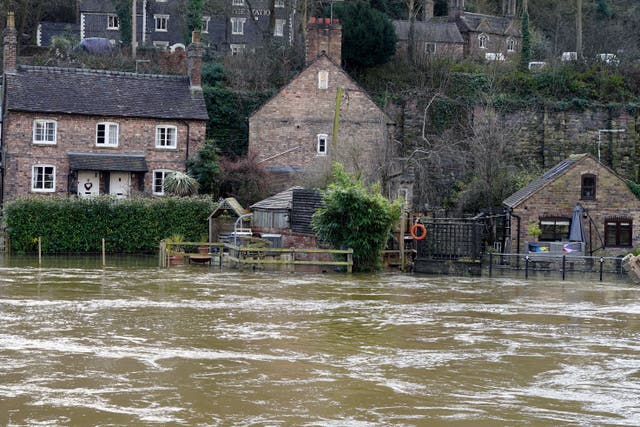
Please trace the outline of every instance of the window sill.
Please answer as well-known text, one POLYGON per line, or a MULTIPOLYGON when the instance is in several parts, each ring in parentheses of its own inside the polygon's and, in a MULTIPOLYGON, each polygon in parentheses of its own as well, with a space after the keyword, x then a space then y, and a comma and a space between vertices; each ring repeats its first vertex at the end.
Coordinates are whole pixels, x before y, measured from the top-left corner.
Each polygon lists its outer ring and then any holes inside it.
POLYGON ((33 145, 37 145, 52 146, 57 145, 57 142, 48 142, 32 141, 33 145))
POLYGON ((154 148, 158 150, 174 150, 174 151, 178 149, 177 146, 169 147, 171 146, 155 146, 154 148))
POLYGON ((32 187, 31 191, 35 193, 53 193, 57 190, 53 189, 33 189, 32 187))

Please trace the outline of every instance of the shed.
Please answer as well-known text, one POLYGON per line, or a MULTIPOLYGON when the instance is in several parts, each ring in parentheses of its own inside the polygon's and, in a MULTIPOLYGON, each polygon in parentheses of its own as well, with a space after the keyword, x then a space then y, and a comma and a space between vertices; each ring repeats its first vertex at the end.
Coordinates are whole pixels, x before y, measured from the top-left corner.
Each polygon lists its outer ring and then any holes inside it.
POLYGON ((220 200, 218 206, 208 217, 209 229, 209 242, 217 241, 219 234, 233 231, 233 225, 238 218, 249 213, 235 198, 231 197, 220 200))

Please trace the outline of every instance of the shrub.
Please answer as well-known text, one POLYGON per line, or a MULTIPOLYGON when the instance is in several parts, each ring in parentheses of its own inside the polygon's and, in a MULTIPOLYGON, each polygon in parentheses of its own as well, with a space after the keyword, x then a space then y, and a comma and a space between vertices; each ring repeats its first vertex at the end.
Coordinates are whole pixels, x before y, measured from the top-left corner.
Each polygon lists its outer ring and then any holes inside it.
POLYGON ((107 251, 113 253, 150 253, 156 250, 160 240, 177 233, 184 235, 187 240, 195 241, 208 230, 207 218, 216 206, 211 198, 157 198, 116 200, 110 197, 100 197, 89 199, 58 197, 37 197, 31 196, 17 199, 5 205, 4 218, 13 250, 20 253, 34 251, 36 238, 42 236, 42 248, 45 253, 96 252, 101 251, 101 239, 105 238, 107 251))

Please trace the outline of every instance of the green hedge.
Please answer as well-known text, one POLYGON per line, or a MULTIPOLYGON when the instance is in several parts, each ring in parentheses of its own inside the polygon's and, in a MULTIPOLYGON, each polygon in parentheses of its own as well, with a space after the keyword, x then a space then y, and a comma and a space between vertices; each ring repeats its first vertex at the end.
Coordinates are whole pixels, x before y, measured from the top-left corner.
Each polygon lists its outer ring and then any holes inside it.
POLYGON ((114 200, 108 197, 86 199, 59 197, 26 197, 7 203, 4 210, 4 221, 11 240, 12 251, 20 253, 36 251, 37 247, 37 237, 42 236, 42 249, 44 253, 97 252, 101 251, 101 239, 105 238, 106 250, 111 253, 148 253, 157 251, 159 241, 173 234, 180 234, 188 241, 197 241, 208 232, 207 218, 216 206, 215 202, 209 198, 167 198, 114 200))

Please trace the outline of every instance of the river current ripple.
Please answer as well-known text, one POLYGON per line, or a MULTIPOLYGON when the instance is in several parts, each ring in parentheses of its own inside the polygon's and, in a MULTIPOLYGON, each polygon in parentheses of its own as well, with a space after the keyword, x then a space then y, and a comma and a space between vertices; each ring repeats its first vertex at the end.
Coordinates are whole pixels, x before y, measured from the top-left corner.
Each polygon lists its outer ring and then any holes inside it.
POLYGON ((0 425, 47 425, 362 426, 458 425, 463 426, 536 425, 625 426, 640 425, 640 288, 631 284, 422 277, 407 275, 316 275, 222 272, 200 267, 165 270, 150 268, 90 268, 0 268, 0 425))

